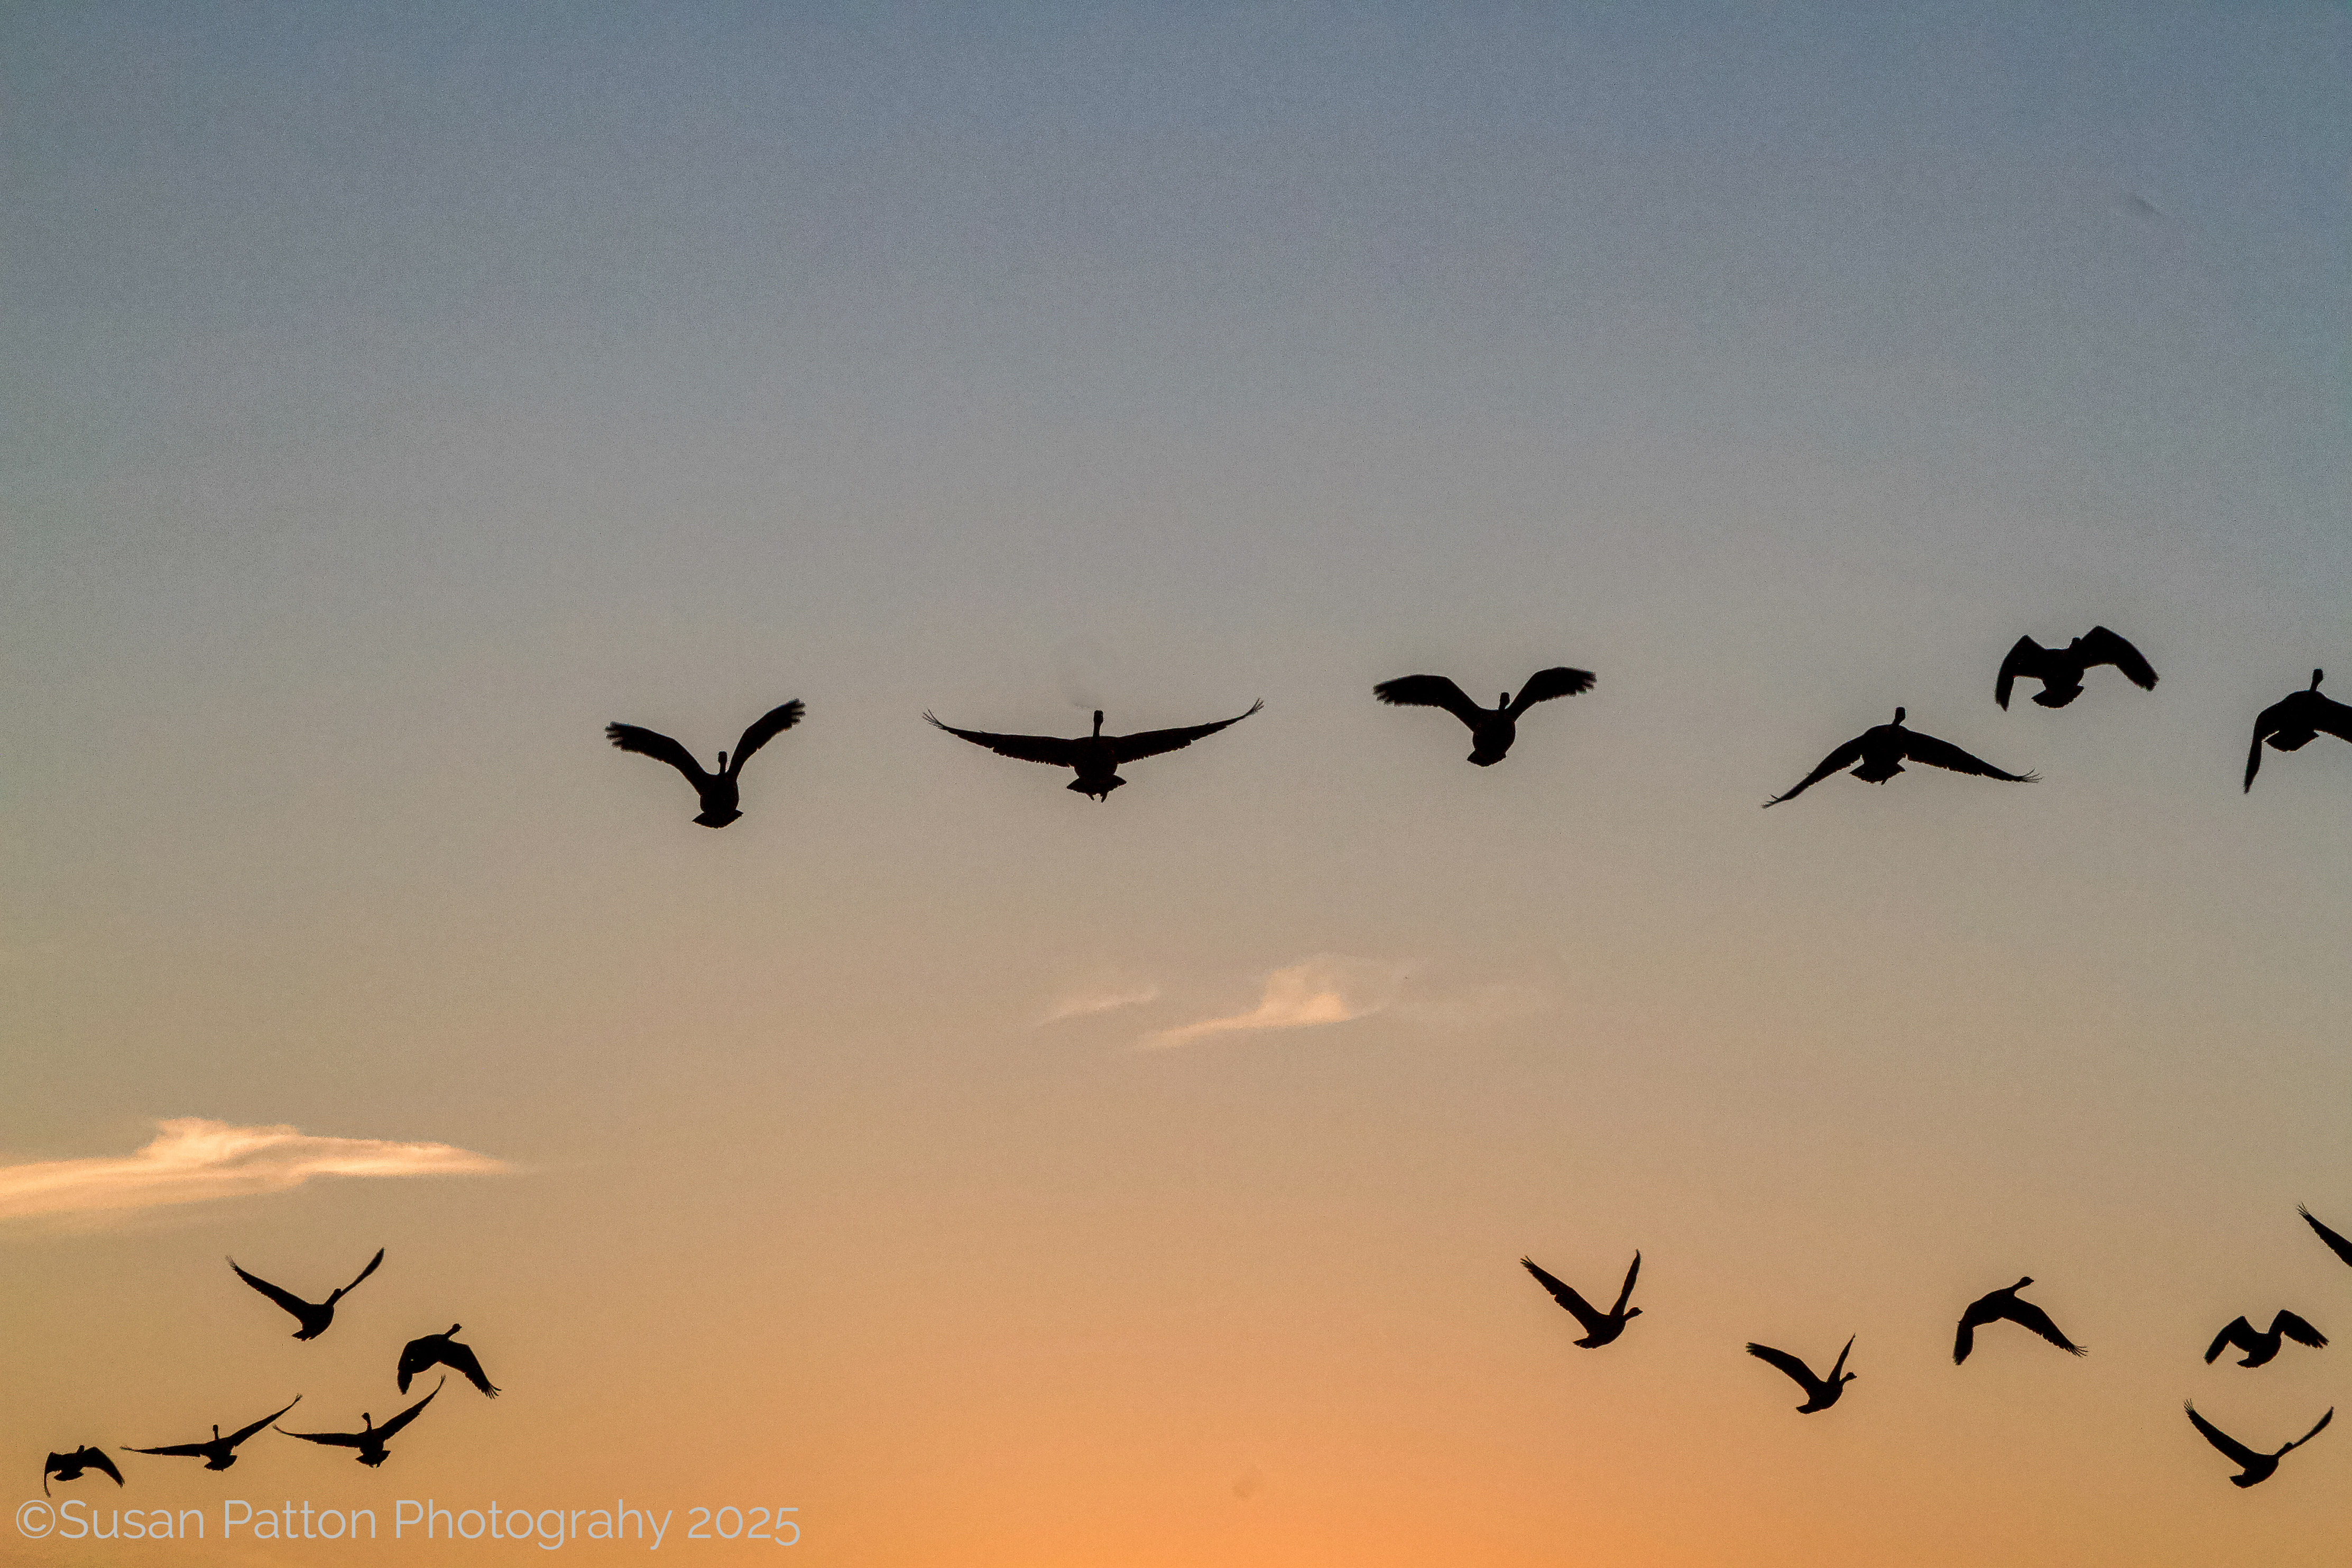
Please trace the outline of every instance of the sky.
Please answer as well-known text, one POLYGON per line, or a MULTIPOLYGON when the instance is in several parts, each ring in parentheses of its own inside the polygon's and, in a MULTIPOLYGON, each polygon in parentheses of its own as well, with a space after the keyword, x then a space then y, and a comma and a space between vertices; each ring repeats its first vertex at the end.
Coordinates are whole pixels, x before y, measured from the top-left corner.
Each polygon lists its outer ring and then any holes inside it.
POLYGON ((2351 751, 2326 736, 2239 784, 2252 716, 2329 666, 2352 688, 2352 11, 2336 4, 1599 5, 163 5, 100 2, 0 16, 0 1463, 32 1500, 46 1452, 186 1442, 302 1398, 293 1431, 389 1419, 399 1345, 458 1321, 502 1394, 449 1384, 374 1469, 265 1431, 228 1473, 141 1455, 53 1500, 209 1512, 208 1539, 136 1547, 0 1533, 0 1563, 462 1561, 536 1544, 390 1541, 395 1503, 669 1511, 668 1550, 755 1560, 773 1544, 685 1541, 693 1509, 794 1509, 793 1560, 847 1565, 2272 1564, 2341 1555, 2352 1437, 2331 1430, 2242 1494, 2179 1406, 2274 1448, 2352 1390, 2332 1350, 2206 1365, 2214 1331, 2284 1307, 2352 1336, 2352 1279, 2294 1211, 2351 1229, 2351 751), (925 725, 1066 735, 1223 720, 1266 707, 1096 801, 925 725), (1538 708, 1491 770, 1447 714, 1375 703, 1376 681, 1439 672, 1483 699, 1555 664, 1594 670, 1594 689, 1538 708), (2035 785, 1913 770, 1755 809, 1895 708, 2035 785), (1990 700, 2003 650, 2098 626, 2132 638, 2162 676, 2150 694, 2102 669, 2063 712, 1990 700), (711 833, 673 773, 604 742, 615 719, 672 733, 704 759, 790 698, 808 714, 745 768, 742 820, 711 833), (374 1546, 220 1540, 224 1499, 378 1512, 374 1546), (2084 1359, 2000 1327, 1950 1364, 1958 1309, 2023 1274, 2084 1359), (1518 1258, 1607 1299, 1638 1248, 1640 1320, 1592 1352, 1518 1258), (313 1343, 223 1260, 316 1298, 387 1254, 313 1343), (1818 1416, 1746 1341, 1827 1363, 1853 1334, 1853 1388, 1818 1416))

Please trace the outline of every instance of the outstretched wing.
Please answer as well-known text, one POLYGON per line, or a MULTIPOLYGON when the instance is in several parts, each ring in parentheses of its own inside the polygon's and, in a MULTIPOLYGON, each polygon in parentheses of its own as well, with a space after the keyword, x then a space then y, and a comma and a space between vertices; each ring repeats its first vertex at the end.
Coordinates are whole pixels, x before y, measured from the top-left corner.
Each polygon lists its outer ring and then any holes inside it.
POLYGON ((2019 677, 2036 678, 2039 674, 2042 658, 2048 651, 2028 636, 2020 637, 2004 658, 1997 677, 1996 697, 1997 704, 2004 710, 2008 708, 2014 680, 2019 677))
POLYGON ((1958 1322, 1953 1358, 1956 1365, 1963 1363, 1972 1351, 1975 1322, 1971 1316, 1964 1314, 1958 1322))
POLYGON ((2306 1444, 2329 1424, 2333 1415, 2333 1408, 2331 1407, 2314 1426, 2314 1427, 2302 1437, 2288 1445, 2281 1452, 2282 1458, 2284 1453, 2306 1444))
POLYGON ((249 1273, 235 1264, 233 1259, 228 1259, 234 1271, 246 1282, 299 1319, 312 1308, 312 1304, 273 1284, 249 1273))
POLYGON ((1196 726, 1140 732, 1124 736, 1108 737, 1112 742, 1117 762, 1123 763, 1183 748, 1196 741, 1214 733, 1259 711, 1265 705, 1260 699, 1249 710, 1231 719, 1196 726))
MULTIPOLYGON (((122 1475, 110 1458, 96 1447, 85 1447, 80 1457, 88 1467, 96 1468, 111 1478, 119 1486, 124 1484, 122 1475)), ((2326 1424, 2323 1418, 2322 1426, 2326 1424)))
POLYGON ((2312 1348, 2325 1348, 2328 1342, 2327 1339, 2309 1322, 2292 1311, 2281 1310, 2273 1318, 2272 1331, 2297 1342, 2312 1348))
POLYGON ((1812 1374, 1808 1364, 1793 1354, 1755 1342, 1749 1342, 1745 1346, 1748 1352, 1777 1368, 1796 1382, 1810 1394, 1820 1382, 1812 1374))
POLYGON ((288 1431, 282 1428, 273 1428, 284 1435, 323 1445, 358 1447, 362 1446, 363 1438, 362 1434, 306 1434, 288 1431))
POLYGON ((2014 1300, 2004 1315, 2043 1338, 2055 1346, 2078 1356, 2087 1354, 2086 1351, 2067 1338, 2039 1305, 2014 1300))
POLYGON ((2298 1205, 2298 1211, 2326 1246, 2342 1260, 2348 1265, 2352 1265, 2352 1242, 2315 1218, 2307 1208, 2298 1205))
POLYGON ((1634 1256, 1612 1313, 1612 1317, 1623 1315, 1626 1304, 1634 1287, 1641 1265, 1641 1256, 1638 1249, 1634 1256))
POLYGON ((1595 679, 1591 672, 1563 667, 1557 667, 1540 671, 1532 676, 1510 704, 1507 712, 1515 719, 1537 702, 1580 693, 1591 689, 1595 679))
MULTIPOLYGON (((272 1424, 298 1404, 301 1396, 298 1395, 296 1400, 279 1411, 258 1420, 235 1432, 228 1437, 227 1442, 232 1448, 241 1444, 263 1428, 272 1424)), ((200 1446, 189 1447, 186 1451, 194 1452, 200 1446)))
POLYGON ((1528 1258, 1523 1257, 1522 1264, 1559 1304, 1573 1314, 1589 1333, 1606 1321, 1576 1290, 1528 1258))
POLYGON ((446 1384, 446 1378, 437 1384, 434 1391, 375 1430, 379 1439, 388 1439, 415 1417, 437 1394, 446 1384))
POLYGON ((2205 1362, 2210 1364, 2216 1361, 2224 1350, 2233 1345, 2250 1351, 2256 1333, 2248 1320, 2242 1315, 2235 1319, 2216 1335, 2204 1355, 2205 1362))
POLYGON ((742 732, 736 750, 729 761, 727 772, 730 774, 739 774, 745 761, 773 737, 796 724, 804 713, 804 704, 797 699, 773 709, 754 722, 742 732))
POLYGON ((2266 1459, 2271 1456, 2258 1455, 2221 1431, 2196 1412, 2192 1403, 2184 1401, 2184 1408, 2191 1422, 2211 1445, 2242 1468, 2250 1468, 2259 1461, 2266 1459))
POLYGON ((1863 742, 1861 737, 1856 737, 1833 752, 1797 785, 1783 794, 1772 797, 1763 804, 1767 807, 1793 798, 1815 784, 1834 773, 1851 767, 1863 759, 1863 742))
POLYGON ((607 724, 605 732, 612 744, 624 751, 644 755, 667 763, 679 770, 698 790, 712 777, 680 743, 672 738, 641 727, 616 722, 607 724))
POLYGON ((440 1355, 441 1362, 464 1376, 478 1390, 488 1396, 496 1397, 500 1391, 489 1382, 471 1347, 450 1341, 440 1355))
POLYGON ((2086 665, 2111 664, 2142 689, 2152 689, 2158 678, 2147 661, 2130 642, 2104 626, 2095 626, 2081 641, 2079 651, 2086 665))
POLYGON ((381 1264, 384 1257, 384 1249, 380 1247, 376 1254, 350 1284, 336 1292, 338 1298, 354 1289, 373 1272, 381 1264))
POLYGON ((2011 782, 2037 782, 2038 774, 2016 774, 2002 770, 1947 742, 1915 731, 1906 731, 1905 755, 1907 759, 1953 771, 2011 782))
POLYGON ((1077 764, 1079 742, 1059 737, 1013 735, 964 730, 945 724, 927 710, 923 717, 940 730, 1005 756, 1051 765, 1074 767, 1077 764))
POLYGON ((124 1451, 135 1452, 147 1455, 176 1457, 205 1457, 210 1446, 205 1443, 191 1443, 156 1447, 142 1447, 124 1446, 124 1451))
POLYGON ((1475 731, 1490 712, 1475 703, 1449 678, 1420 674, 1381 682, 1374 687, 1375 697, 1384 704, 1431 706, 1448 710, 1475 731))

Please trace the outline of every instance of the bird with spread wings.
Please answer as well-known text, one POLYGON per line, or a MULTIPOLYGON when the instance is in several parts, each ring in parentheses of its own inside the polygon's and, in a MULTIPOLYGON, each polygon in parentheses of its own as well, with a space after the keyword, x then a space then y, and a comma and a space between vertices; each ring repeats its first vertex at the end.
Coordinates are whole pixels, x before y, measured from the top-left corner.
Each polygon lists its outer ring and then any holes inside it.
POLYGON ((2152 689, 2158 679, 2150 664, 2130 642, 2103 626, 2059 648, 2043 647, 2030 637, 2021 637, 2004 658, 1997 678, 1996 701, 2004 710, 2008 709, 2013 683, 2019 678, 2040 680, 2044 689, 2032 699, 2039 705, 2053 709, 2068 706, 2082 691, 2084 670, 2097 665, 2113 665, 2141 689, 2152 689))
POLYGON ((1613 1307, 1605 1314, 1591 1307, 1574 1289, 1534 1263, 1531 1258, 1522 1258, 1522 1264, 1562 1308, 1572 1313, 1585 1331, 1585 1337, 1570 1342, 1583 1348, 1598 1348, 1612 1342, 1622 1334, 1632 1316, 1642 1315, 1642 1309, 1626 1307, 1641 1267, 1641 1254, 1637 1249, 1613 1307))
POLYGON ((1881 784, 1905 770, 1901 764, 1907 760, 1957 772, 2008 782, 2036 782, 2039 774, 2008 773, 1947 742, 1904 727, 1906 710, 1897 707, 1893 722, 1870 729, 1829 754, 1817 767, 1793 788, 1763 803, 1766 807, 1790 800, 1832 774, 1850 767, 1855 778, 1881 784))
POLYGON ((1181 749, 1258 712, 1264 706, 1262 699, 1243 713, 1229 719, 1198 725, 1120 735, 1103 735, 1104 711, 1094 711, 1092 736, 1073 738, 992 733, 949 726, 928 710, 923 718, 942 731, 1010 758, 1076 770, 1076 777, 1065 787, 1104 802, 1110 792, 1127 782, 1116 773, 1119 765, 1181 749))
POLYGON ((278 1412, 263 1417, 224 1437, 217 1425, 214 1425, 212 1440, 155 1447, 126 1447, 125 1451, 155 1456, 204 1458, 207 1469, 226 1470, 236 1461, 236 1447, 284 1415, 300 1402, 299 1394, 296 1400, 278 1412))
POLYGON ((323 1303, 311 1303, 243 1269, 229 1258, 233 1270, 247 1283, 296 1317, 301 1325, 293 1337, 306 1342, 324 1332, 332 1321, 337 1302, 375 1271, 383 1260, 384 1250, 381 1248, 351 1283, 333 1291, 323 1303))
POLYGON ((1466 760, 1478 766, 1490 766, 1504 759, 1515 739, 1517 720, 1536 703, 1583 692, 1592 688, 1595 678, 1590 671, 1558 666, 1535 673, 1514 700, 1508 691, 1499 694, 1497 705, 1490 710, 1476 703, 1447 677, 1420 674, 1383 681, 1374 687, 1374 694, 1383 704, 1431 706, 1450 711, 1473 731, 1474 749, 1466 760))
POLYGON ((796 699, 769 710, 742 732, 730 762, 728 752, 718 752, 718 772, 708 772, 676 739, 642 727, 618 722, 608 723, 605 732, 612 744, 621 750, 667 763, 680 772, 697 791, 701 812, 692 820, 711 828, 723 827, 740 817, 739 778, 744 763, 769 741, 799 722, 805 707, 796 699))

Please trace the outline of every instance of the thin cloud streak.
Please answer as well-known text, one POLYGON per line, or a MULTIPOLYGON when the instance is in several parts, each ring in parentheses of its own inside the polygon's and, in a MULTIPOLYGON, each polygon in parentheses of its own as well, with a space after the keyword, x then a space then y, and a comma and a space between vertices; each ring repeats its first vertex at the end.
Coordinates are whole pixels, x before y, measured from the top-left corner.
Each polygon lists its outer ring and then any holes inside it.
POLYGON ((1160 985, 1149 980, 1119 978, 1102 981, 1074 989, 1054 1003, 1039 1021, 1040 1026, 1150 1003, 1161 996, 1160 985))
POLYGON ((513 1168, 501 1160, 447 1145, 306 1135, 287 1125, 242 1127, 201 1118, 159 1119, 155 1138, 129 1156, 41 1162, 0 1167, 0 1220, 78 1214, 125 1214, 142 1209, 289 1191, 321 1175, 363 1177, 501 1173, 513 1168))
POLYGON ((1204 1020, 1147 1036, 1137 1043, 1139 1049, 1166 1049, 1216 1035, 1350 1022, 1381 1012, 1395 1000, 1403 975, 1398 969, 1373 961, 1334 954, 1320 954, 1267 974, 1258 1006, 1245 1013, 1204 1020))

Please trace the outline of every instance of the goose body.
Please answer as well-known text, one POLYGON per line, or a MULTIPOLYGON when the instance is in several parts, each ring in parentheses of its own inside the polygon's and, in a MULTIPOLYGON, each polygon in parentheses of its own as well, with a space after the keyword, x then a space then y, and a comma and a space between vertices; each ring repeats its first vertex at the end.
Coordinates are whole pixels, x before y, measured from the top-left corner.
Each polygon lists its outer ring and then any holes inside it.
POLYGON ((1781 1371, 1799 1384, 1808 1396, 1805 1403, 1795 1408, 1801 1413, 1809 1414, 1825 1410, 1839 1401, 1845 1384, 1858 1374, 1843 1372, 1853 1341, 1851 1336, 1826 1377, 1815 1377, 1807 1363, 1791 1353, 1754 1342, 1746 1344, 1748 1352, 1781 1371))
POLYGON ((697 790, 700 810, 694 822, 713 828, 723 827, 740 817, 739 776, 745 763, 772 738, 795 725, 804 713, 803 704, 796 699, 769 710, 742 732, 731 761, 726 752, 718 752, 718 772, 707 772, 682 744, 671 737, 637 726, 617 722, 607 724, 605 734, 614 746, 625 752, 649 756, 676 767, 697 790))
POLYGON ((2325 670, 2315 668, 2309 689, 2292 694, 2263 710, 2255 723, 2243 781, 2243 791, 2249 791, 2261 765, 2263 743, 2282 752, 2298 751, 2322 732, 2352 742, 2352 706, 2337 703, 2318 692, 2325 670))
POLYGON ((972 731, 949 726, 928 711, 924 718, 938 729, 1010 758, 1073 769, 1077 776, 1065 787, 1104 802, 1111 791, 1127 783, 1116 772, 1119 765, 1186 747, 1261 710, 1263 700, 1234 718, 1200 725, 1119 735, 1103 734, 1104 711, 1094 711, 1092 735, 1074 738, 1007 734, 972 731))
POLYGON ((224 1438, 217 1425, 212 1426, 213 1437, 208 1441, 147 1448, 127 1447, 125 1451, 156 1456, 195 1457, 205 1459, 205 1468, 224 1471, 236 1463, 236 1447, 289 1411, 300 1401, 299 1396, 277 1413, 263 1417, 224 1438))
POLYGON ((2269 1330, 2257 1331, 2244 1316, 2238 1317, 2217 1334, 2203 1357, 2208 1364, 2214 1363, 2227 1348, 2235 1347, 2247 1352, 2238 1364, 2244 1367, 2260 1367, 2276 1357, 2287 1339, 2312 1348, 2326 1348, 2327 1338, 2296 1313, 2283 1310, 2275 1313, 2269 1330))
POLYGON ((1865 782, 1883 783, 1906 770, 1902 764, 1906 760, 2005 782, 2037 782, 2037 773, 2014 774, 1996 767, 1950 743, 1904 727, 1906 710, 1897 707, 1893 722, 1873 728, 1832 752, 1810 774, 1791 789, 1763 803, 1767 807, 1791 799, 1832 773, 1851 768, 1853 776, 1865 782))
POLYGON ((2309 1442, 2332 1421, 2332 1406, 2305 1436, 2269 1454, 2251 1449, 2220 1430, 2196 1411, 2192 1403, 2183 1402, 2189 1420, 2214 1447, 2242 1468, 2242 1474, 2229 1478, 2232 1484, 2242 1489, 2256 1485, 2274 1473, 2286 1454, 2309 1442))
POLYGON ((1975 1329, 1998 1321, 2010 1321, 2032 1331, 2057 1347, 2079 1357, 2088 1352, 2066 1337, 2040 1306, 2020 1300, 2015 1292, 2034 1282, 2031 1277, 2023 1277, 2014 1285, 1985 1295, 1968 1306, 1958 1322, 1954 1354, 1955 1364, 1964 1363, 1972 1350, 1975 1329))
POLYGON ((1438 707, 1454 714, 1473 731, 1474 749, 1466 760, 1478 766, 1490 766, 1505 758, 1516 738, 1516 721, 1535 703, 1591 689, 1595 679, 1591 672, 1559 666, 1536 673, 1521 689, 1515 700, 1508 691, 1501 693, 1494 710, 1479 706, 1449 678, 1423 674, 1384 681, 1374 687, 1374 694, 1383 704, 1438 707))
POLYGON ((2066 707, 2082 692, 2084 671, 2096 665, 2113 665, 2141 689, 2152 689, 2158 677, 2134 645, 2104 626, 2095 626, 2089 634, 2074 639, 2063 648, 2046 648, 2029 637, 2021 637, 2005 658, 1997 678, 1996 700, 2006 710, 2014 681, 2021 678, 2040 680, 2044 689, 2032 699, 2037 704, 2053 709, 2066 707))
POLYGON ((306 1434, 279 1431, 285 1435, 326 1446, 350 1447, 357 1449, 356 1461, 371 1468, 382 1465, 388 1457, 386 1445, 440 1393, 442 1384, 436 1384, 436 1389, 380 1427, 373 1426, 371 1414, 363 1412, 363 1429, 357 1434, 342 1433, 306 1434))
POLYGON ((396 1378, 399 1390, 404 1394, 408 1391, 412 1378, 438 1363, 459 1373, 482 1393, 495 1398, 501 1391, 488 1382, 472 1348, 452 1339, 463 1325, 455 1323, 447 1332, 421 1337, 409 1342, 403 1350, 397 1366, 396 1378))
POLYGON ((1583 1348, 1598 1348, 1611 1343, 1622 1334, 1632 1316, 1641 1315, 1642 1309, 1626 1307, 1640 1269, 1641 1256, 1637 1249, 1614 1305, 1606 1314, 1596 1310, 1570 1287, 1533 1262, 1531 1258, 1522 1258, 1522 1265, 1564 1309, 1576 1318, 1585 1333, 1572 1342, 1583 1348))
POLYGON ((332 1321, 337 1302, 373 1273, 385 1257, 382 1247, 350 1284, 334 1290, 322 1303, 311 1303, 247 1271, 229 1259, 233 1270, 249 1285, 295 1316, 301 1326, 292 1337, 305 1342, 323 1333, 332 1321))

